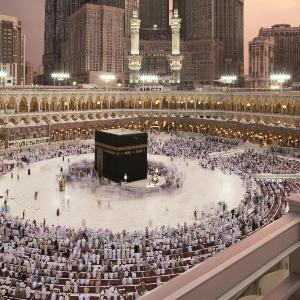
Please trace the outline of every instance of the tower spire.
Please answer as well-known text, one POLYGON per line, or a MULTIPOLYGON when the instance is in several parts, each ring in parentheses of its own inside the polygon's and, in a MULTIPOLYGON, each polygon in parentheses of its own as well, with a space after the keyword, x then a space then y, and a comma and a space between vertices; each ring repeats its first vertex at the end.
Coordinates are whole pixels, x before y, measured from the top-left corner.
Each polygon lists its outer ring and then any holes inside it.
POLYGON ((180 35, 181 23, 182 19, 179 16, 178 9, 174 9, 174 10, 170 19, 170 25, 172 32, 172 53, 168 57, 169 62, 172 75, 172 83, 175 84, 180 83, 180 73, 182 69, 182 64, 183 56, 181 55, 180 48, 180 35))
POLYGON ((131 42, 131 56, 129 56, 129 61, 130 79, 130 83, 133 84, 137 84, 139 80, 139 72, 141 68, 142 58, 140 55, 139 46, 139 35, 141 20, 139 19, 138 12, 139 11, 135 10, 134 9, 132 19, 130 20, 131 42))

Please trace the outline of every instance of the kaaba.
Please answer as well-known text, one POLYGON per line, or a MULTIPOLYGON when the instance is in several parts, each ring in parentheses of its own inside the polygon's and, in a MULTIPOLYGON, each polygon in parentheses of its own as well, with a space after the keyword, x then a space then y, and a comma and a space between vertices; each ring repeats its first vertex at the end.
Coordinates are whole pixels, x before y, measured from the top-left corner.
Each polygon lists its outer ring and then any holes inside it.
POLYGON ((124 181, 124 176, 127 175, 127 181, 130 182, 145 179, 147 178, 147 145, 148 137, 147 133, 124 129, 110 129, 112 130, 95 131, 95 168, 99 175, 109 179, 115 182, 119 182, 124 181))

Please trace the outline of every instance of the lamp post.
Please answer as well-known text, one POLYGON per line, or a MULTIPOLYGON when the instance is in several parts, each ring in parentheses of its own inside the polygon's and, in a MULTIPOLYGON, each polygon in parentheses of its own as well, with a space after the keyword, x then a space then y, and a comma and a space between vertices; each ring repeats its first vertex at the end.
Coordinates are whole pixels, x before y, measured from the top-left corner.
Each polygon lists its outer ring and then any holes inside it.
MULTIPOLYGON (((110 73, 105 73, 107 74, 101 74, 100 76, 100 80, 104 82, 106 84, 110 84, 114 81, 116 80, 116 76, 114 74, 110 73)), ((106 86, 105 87, 106 89, 106 86)))
POLYGON ((157 75, 145 74, 144 74, 139 77, 139 78, 143 85, 142 84, 143 91, 144 89, 145 83, 157 83, 159 78, 158 77, 157 75))
POLYGON ((275 73, 270 75, 270 80, 274 82, 275 82, 280 85, 280 89, 282 93, 283 89, 283 87, 284 83, 289 82, 287 81, 291 80, 291 75, 286 73, 279 73, 275 74, 275 73))
POLYGON ((219 83, 220 82, 223 84, 228 84, 229 88, 230 91, 230 89, 231 84, 234 84, 237 80, 238 79, 236 75, 224 75, 219 79, 219 83))
POLYGON ((127 183, 127 181, 128 177, 126 173, 124 175, 124 182, 127 183))
POLYGON ((56 80, 61 81, 65 80, 70 78, 70 74, 69 73, 65 73, 59 72, 57 73, 52 73, 51 76, 54 81, 54 85, 55 87, 56 80))

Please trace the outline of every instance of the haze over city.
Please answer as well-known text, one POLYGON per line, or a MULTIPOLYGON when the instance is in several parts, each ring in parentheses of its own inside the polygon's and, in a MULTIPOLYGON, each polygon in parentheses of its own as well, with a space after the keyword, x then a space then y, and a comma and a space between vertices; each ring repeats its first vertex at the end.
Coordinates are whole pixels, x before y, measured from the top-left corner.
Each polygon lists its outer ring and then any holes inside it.
MULTIPOLYGON (((269 27, 275 24, 290 24, 293 26, 299 26, 300 24, 299 14, 300 8, 300 0, 288 0, 284 1, 276 0, 245 0, 245 51, 245 71, 247 74, 248 52, 248 42, 257 35, 260 28, 263 27, 269 27)), ((27 59, 36 67, 42 64, 43 45, 44 35, 44 8, 45 0, 0 0, 0 14, 14 15, 22 21, 23 30, 26 37, 26 41, 27 59)))

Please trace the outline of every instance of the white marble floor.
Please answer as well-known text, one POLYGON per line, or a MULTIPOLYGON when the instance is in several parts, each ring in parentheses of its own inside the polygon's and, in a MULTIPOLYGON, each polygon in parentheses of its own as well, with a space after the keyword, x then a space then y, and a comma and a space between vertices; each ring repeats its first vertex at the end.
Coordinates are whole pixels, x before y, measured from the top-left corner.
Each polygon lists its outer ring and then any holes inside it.
MULTIPOLYGON (((147 226, 152 227, 163 225, 175 226, 178 222, 182 224, 185 220, 188 224, 193 222, 193 212, 196 208, 200 210, 208 210, 215 207, 219 201, 225 201, 230 209, 238 205, 245 191, 240 178, 234 175, 226 175, 217 170, 211 171, 200 168, 195 161, 178 159, 171 161, 168 157, 150 156, 150 160, 162 161, 171 168, 175 167, 184 173, 184 182, 181 189, 170 192, 151 193, 151 194, 137 197, 126 194, 118 187, 91 186, 81 183, 67 184, 65 192, 58 192, 57 176, 61 167, 67 168, 68 164, 67 159, 63 162, 61 158, 47 160, 31 164, 31 175, 27 176, 27 168, 21 169, 15 169, 13 179, 9 173, 0 177, 0 195, 5 195, 5 190, 9 188, 9 197, 7 202, 11 215, 21 216, 24 209, 26 218, 40 222, 45 218, 48 224, 56 224, 71 226, 77 228, 84 226, 98 228, 108 228, 114 231, 143 229, 147 226), (34 192, 38 190, 38 198, 34 200, 34 192), (59 207, 60 216, 56 217, 56 211, 59 207), (19 173, 20 179, 16 180, 19 173)), ((69 157, 71 162, 87 159, 93 160, 94 154, 88 154, 69 157)), ((0 204, 3 205, 4 199, 0 199, 0 204)))

